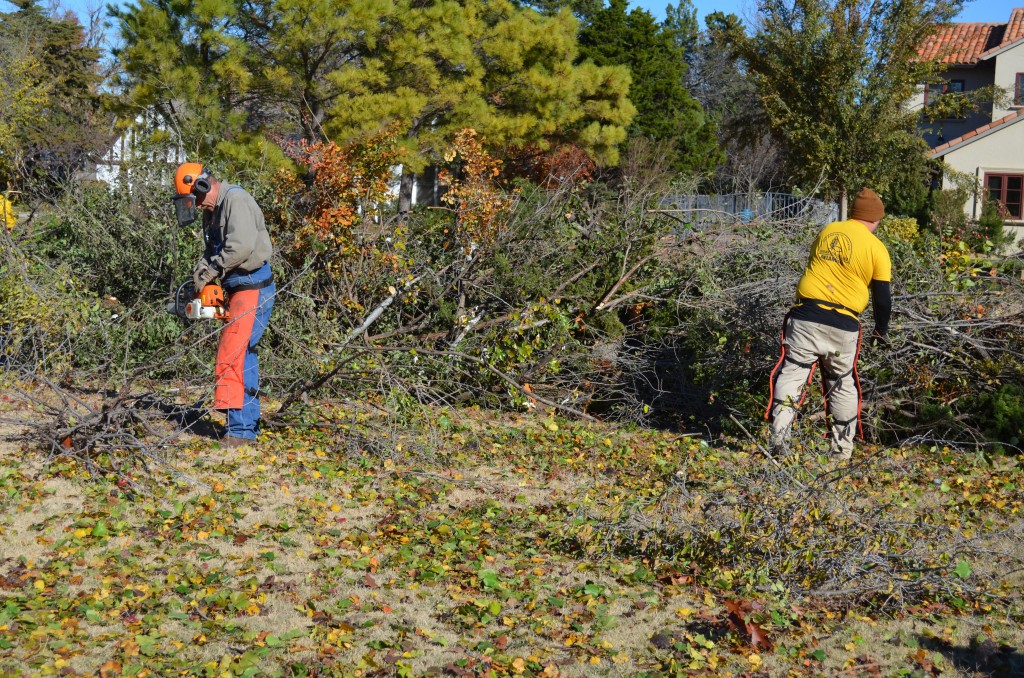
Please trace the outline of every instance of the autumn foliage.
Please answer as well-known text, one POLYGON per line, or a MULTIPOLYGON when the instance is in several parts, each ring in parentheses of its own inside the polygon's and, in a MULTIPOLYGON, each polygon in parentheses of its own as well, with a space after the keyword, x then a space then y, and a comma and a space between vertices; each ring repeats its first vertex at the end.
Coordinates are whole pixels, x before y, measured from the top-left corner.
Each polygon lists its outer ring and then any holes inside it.
POLYGON ((294 253, 302 255, 314 252, 324 252, 343 257, 356 252, 353 231, 360 222, 379 217, 379 207, 387 200, 392 167, 398 159, 394 132, 384 131, 365 141, 350 145, 341 146, 332 141, 302 142, 285 148, 293 161, 305 169, 304 173, 283 169, 276 178, 278 190, 274 205, 278 229, 291 236, 294 253))
POLYGON ((440 182, 449 188, 440 200, 456 211, 456 233, 458 240, 468 254, 479 247, 494 245, 516 195, 502 191, 495 183, 501 173, 502 161, 488 153, 474 129, 466 128, 458 133, 445 157, 448 163, 459 161, 461 170, 456 174, 444 169, 440 174, 440 182))

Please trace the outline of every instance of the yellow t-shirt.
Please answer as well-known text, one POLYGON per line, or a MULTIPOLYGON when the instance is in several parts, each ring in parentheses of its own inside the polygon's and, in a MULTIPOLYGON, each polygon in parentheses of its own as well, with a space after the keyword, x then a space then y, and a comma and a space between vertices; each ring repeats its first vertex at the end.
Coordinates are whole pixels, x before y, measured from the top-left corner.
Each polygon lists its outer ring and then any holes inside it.
POLYGON ((16 218, 12 204, 4 195, 0 195, 0 223, 9 231, 13 230, 16 222, 16 218))
POLYGON ((822 230, 812 244, 807 266, 797 288, 797 299, 816 299, 841 304, 859 315, 866 308, 869 297, 869 288, 871 280, 891 281, 891 260, 885 245, 860 222, 851 220, 830 223, 822 230))

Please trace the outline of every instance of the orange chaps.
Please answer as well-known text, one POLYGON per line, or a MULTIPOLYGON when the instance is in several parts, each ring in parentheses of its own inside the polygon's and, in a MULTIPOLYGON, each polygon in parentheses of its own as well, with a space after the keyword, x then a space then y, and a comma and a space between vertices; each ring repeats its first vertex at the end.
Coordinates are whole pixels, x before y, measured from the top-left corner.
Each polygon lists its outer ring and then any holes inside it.
POLYGON ((223 328, 219 342, 216 363, 216 380, 214 404, 215 410, 242 409, 245 397, 245 382, 244 375, 246 355, 249 349, 261 290, 234 291, 229 297, 229 309, 232 320, 223 328))

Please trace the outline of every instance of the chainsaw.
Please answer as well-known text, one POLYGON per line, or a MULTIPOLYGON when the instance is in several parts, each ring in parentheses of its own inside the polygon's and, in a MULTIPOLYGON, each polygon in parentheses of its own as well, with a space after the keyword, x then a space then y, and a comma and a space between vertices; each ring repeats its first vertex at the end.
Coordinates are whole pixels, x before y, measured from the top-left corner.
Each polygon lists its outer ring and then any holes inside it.
POLYGON ((193 283, 189 280, 184 282, 178 287, 173 304, 169 305, 171 312, 175 315, 184 319, 195 320, 215 319, 225 321, 230 320, 226 296, 222 286, 215 284, 206 284, 197 295, 193 283))

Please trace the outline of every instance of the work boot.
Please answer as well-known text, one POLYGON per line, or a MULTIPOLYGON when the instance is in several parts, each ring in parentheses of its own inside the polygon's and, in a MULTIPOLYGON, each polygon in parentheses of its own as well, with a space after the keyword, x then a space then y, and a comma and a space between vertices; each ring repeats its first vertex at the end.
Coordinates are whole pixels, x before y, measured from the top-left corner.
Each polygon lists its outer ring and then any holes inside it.
POLYGON ((225 435, 218 439, 218 442, 223 449, 238 449, 245 446, 253 445, 255 440, 229 435, 225 435))
POLYGON ((837 462, 844 461, 849 461, 852 457, 853 448, 844 449, 834 446, 830 450, 830 459, 837 462))
POLYGON ((778 460, 789 457, 791 453, 787 439, 788 430, 782 431, 772 431, 769 436, 768 445, 768 449, 772 457, 778 460))

